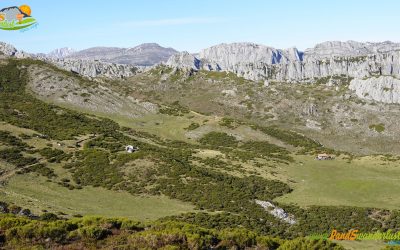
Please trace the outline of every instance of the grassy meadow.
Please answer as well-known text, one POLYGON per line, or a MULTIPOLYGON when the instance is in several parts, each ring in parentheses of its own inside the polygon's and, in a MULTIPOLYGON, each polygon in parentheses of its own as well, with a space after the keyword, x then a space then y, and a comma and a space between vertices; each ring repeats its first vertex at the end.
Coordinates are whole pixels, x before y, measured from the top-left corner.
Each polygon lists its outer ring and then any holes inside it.
POLYGON ((277 168, 277 172, 282 176, 294 180, 292 184, 294 191, 276 199, 278 201, 284 203, 294 203, 301 206, 320 205, 353 206, 382 208, 387 209, 396 209, 400 207, 400 200, 397 195, 400 189, 400 184, 398 176, 400 176, 400 162, 385 161, 383 157, 374 156, 362 157, 354 159, 349 163, 349 161, 340 157, 333 160, 321 161, 316 160, 311 156, 296 156, 296 162, 286 166, 277 168))
POLYGON ((193 206, 189 204, 162 196, 134 196, 126 192, 118 191, 113 191, 102 188, 88 187, 81 189, 70 190, 55 183, 49 182, 43 177, 32 174, 26 175, 16 175, 9 180, 6 186, 0 189, 0 199, 4 201, 18 204, 21 206, 28 207, 35 213, 40 214, 45 210, 55 213, 61 213, 73 215, 97 215, 111 217, 124 217, 141 221, 152 220, 167 216, 193 211, 193 206))

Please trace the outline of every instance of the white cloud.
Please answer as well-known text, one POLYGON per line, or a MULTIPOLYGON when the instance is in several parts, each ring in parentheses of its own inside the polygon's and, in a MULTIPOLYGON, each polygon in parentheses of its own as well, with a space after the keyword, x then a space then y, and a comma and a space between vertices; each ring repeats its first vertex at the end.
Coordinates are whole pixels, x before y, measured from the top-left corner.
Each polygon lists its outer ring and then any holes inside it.
POLYGON ((123 22, 119 23, 120 26, 127 27, 140 27, 161 26, 170 26, 177 25, 198 24, 211 24, 223 22, 225 20, 218 18, 211 17, 209 18, 181 18, 165 19, 145 20, 131 21, 123 22))

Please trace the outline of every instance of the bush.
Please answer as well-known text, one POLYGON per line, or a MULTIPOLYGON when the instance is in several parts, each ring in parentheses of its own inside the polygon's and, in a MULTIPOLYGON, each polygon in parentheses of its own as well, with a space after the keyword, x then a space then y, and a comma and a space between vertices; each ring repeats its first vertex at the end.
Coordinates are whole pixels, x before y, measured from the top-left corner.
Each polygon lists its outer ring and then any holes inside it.
POLYGON ((101 228, 97 226, 88 226, 86 227, 80 228, 79 231, 80 235, 85 239, 94 240, 101 240, 105 238, 112 233, 107 229, 101 228))
POLYGON ((200 127, 201 126, 197 123, 192 123, 186 128, 184 129, 189 131, 194 130, 200 127))
POLYGON ((59 219, 57 215, 53 213, 45 213, 41 215, 40 218, 41 220, 46 221, 55 221, 59 219))
POLYGON ((71 154, 67 154, 63 151, 58 149, 54 149, 47 147, 38 151, 40 155, 44 156, 48 161, 49 162, 55 162, 59 163, 62 161, 66 161, 71 158, 71 154))
POLYGON ((234 136, 226 134, 227 133, 221 132, 210 132, 202 137, 199 141, 199 142, 203 144, 208 145, 215 147, 236 147, 238 144, 238 142, 234 136))
POLYGON ((230 118, 224 117, 224 119, 223 117, 219 123, 220 126, 224 126, 229 128, 232 129, 237 128, 241 123, 241 122, 234 120, 236 119, 230 118))
POLYGON ((35 172, 45 177, 46 177, 50 178, 58 176, 54 173, 54 170, 47 167, 43 164, 39 163, 40 164, 36 164, 23 169, 24 170, 20 170, 19 173, 26 173, 35 172))
POLYGON ((177 101, 168 106, 159 109, 160 114, 165 114, 175 116, 182 116, 185 114, 189 113, 189 109, 180 105, 178 101, 177 101))
POLYGON ((29 146, 19 138, 15 137, 16 136, 11 135, 11 133, 7 131, 1 131, 0 129, 0 143, 6 144, 7 145, 12 146, 21 150, 28 148, 29 146))
POLYGON ((379 124, 375 124, 369 125, 369 129, 373 130, 379 133, 381 133, 385 131, 385 125, 381 123, 379 124))
POLYGON ((0 151, 0 159, 5 160, 5 161, 18 167, 22 167, 34 164, 35 163, 37 163, 37 159, 33 157, 24 157, 22 154, 20 149, 16 148, 9 148, 1 150, 0 151))

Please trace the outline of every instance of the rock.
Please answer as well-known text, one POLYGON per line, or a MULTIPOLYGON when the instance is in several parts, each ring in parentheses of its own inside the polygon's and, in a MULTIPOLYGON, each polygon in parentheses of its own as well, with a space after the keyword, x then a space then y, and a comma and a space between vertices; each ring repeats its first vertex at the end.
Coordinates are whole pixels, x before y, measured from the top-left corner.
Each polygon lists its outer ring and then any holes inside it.
POLYGON ((321 124, 319 122, 309 119, 307 119, 306 122, 306 127, 314 130, 321 130, 321 124))
POLYGON ((332 86, 337 84, 337 81, 332 78, 331 77, 327 83, 327 86, 331 87, 332 86))
POLYGON ((63 69, 75 73, 79 74, 85 77, 90 77, 123 78, 133 76, 138 70, 138 68, 133 66, 117 64, 86 60, 63 59, 57 58, 52 58, 41 54, 35 55, 29 54, 23 51, 20 51, 11 45, 4 43, 0 42, 0 53, 8 57, 23 58, 31 58, 41 60, 47 62, 56 66, 61 69, 63 69))
POLYGON ((15 55, 17 51, 15 47, 9 44, 2 42, 0 42, 0 53, 1 53, 6 56, 13 56, 15 55))
POLYGON ((64 47, 66 48, 62 48, 56 49, 47 54, 48 57, 55 58, 60 58, 58 59, 64 58, 70 56, 76 52, 77 51, 73 49, 68 47, 64 47))
POLYGON ((45 58, 41 59, 52 64, 60 68, 83 76, 95 78, 95 77, 118 78, 123 78, 130 77, 134 75, 138 69, 135 67, 127 65, 108 63, 96 61, 81 60, 61 59, 45 58))
POLYGON ((19 51, 13 46, 9 44, 2 42, 0 42, 0 55, 2 54, 5 56, 10 57, 23 58, 27 58, 31 56, 27 53, 23 51, 19 51))
POLYGON ((267 80, 265 80, 263 85, 264 87, 268 87, 269 85, 269 81, 267 80))
POLYGON ((256 201, 254 202, 262 207, 271 214, 277 218, 290 224, 295 224, 296 222, 292 215, 290 215, 283 210, 283 209, 276 206, 270 202, 269 201, 255 200, 256 201))
POLYGON ((31 211, 28 209, 22 209, 18 214, 18 215, 23 216, 30 217, 31 215, 31 211))
POLYGON ((222 90, 221 93, 227 95, 227 96, 236 97, 237 95, 237 89, 236 87, 232 89, 222 90))
POLYGON ((307 106, 303 109, 303 114, 307 116, 317 116, 318 114, 318 108, 316 104, 312 103, 312 104, 305 105, 307 106))
POLYGON ((174 55, 170 57, 166 63, 167 66, 174 68, 182 69, 187 70, 192 70, 197 71, 201 69, 201 61, 189 53, 187 52, 181 52, 179 53, 174 55))
MULTIPOLYGON (((318 44, 314 48, 308 49, 304 52, 300 52, 295 48, 284 50, 277 49, 252 43, 243 43, 221 44, 202 50, 195 58, 201 61, 202 69, 225 71, 232 72, 240 76, 250 80, 271 80, 289 82, 309 82, 315 79, 332 76, 359 78, 383 75, 389 75, 400 77, 400 44, 390 42, 376 43, 361 43, 352 41, 344 42, 337 42, 335 41, 318 44)), ((192 58, 191 61, 195 61, 197 65, 198 61, 192 58)), ((189 67, 185 63, 183 67, 189 67)), ((327 84, 334 84, 332 81, 327 84)), ((196 68, 193 64, 191 68, 196 68)))
POLYGON ((350 82, 349 89, 354 90, 357 96, 362 99, 371 100, 377 101, 385 103, 400 103, 400 80, 395 78, 391 76, 383 76, 379 77, 373 77, 366 79, 355 79, 350 82))
MULTIPOLYGON (((88 77, 124 78, 132 76, 139 70, 147 71, 145 67, 135 67, 124 64, 116 64, 111 62, 129 63, 123 58, 128 55, 135 55, 139 58, 143 57, 145 61, 158 62, 169 55, 166 65, 175 69, 184 69, 187 77, 200 70, 232 72, 241 77, 256 81, 264 81, 265 85, 272 80, 290 83, 305 82, 314 82, 318 79, 325 77, 331 79, 327 82, 328 86, 336 85, 341 82, 346 82, 352 78, 360 79, 375 76, 391 76, 400 79, 400 44, 391 42, 373 43, 362 43, 353 41, 343 42, 333 41, 318 44, 313 48, 301 52, 294 48, 283 50, 252 43, 243 43, 221 44, 203 50, 197 55, 186 52, 178 53, 169 48, 167 53, 158 44, 144 44, 130 49, 96 47, 84 51, 77 56, 68 49, 62 49, 54 52, 54 57, 42 54, 32 55, 17 50, 11 45, 4 43, 0 43, 0 55, 20 58, 33 57, 53 64, 60 68, 88 77), (160 51, 164 51, 157 60, 147 60, 160 51)), ((387 101, 389 97, 385 96, 382 101, 387 101)), ((152 63, 140 63, 147 66, 152 63)))

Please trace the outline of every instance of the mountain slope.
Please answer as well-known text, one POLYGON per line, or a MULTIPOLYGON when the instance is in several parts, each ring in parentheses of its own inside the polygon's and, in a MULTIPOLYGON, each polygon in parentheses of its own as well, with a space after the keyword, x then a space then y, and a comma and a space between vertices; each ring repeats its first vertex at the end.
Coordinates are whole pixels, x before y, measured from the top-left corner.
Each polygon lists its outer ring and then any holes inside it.
POLYGON ((171 48, 165 48, 155 43, 145 43, 132 48, 103 47, 96 47, 83 50, 75 52, 68 51, 61 51, 62 56, 60 56, 60 51, 58 51, 48 54, 50 57, 74 59, 91 60, 99 60, 105 62, 120 64, 126 64, 138 66, 151 66, 167 60, 171 56, 177 53, 177 51, 171 48))

